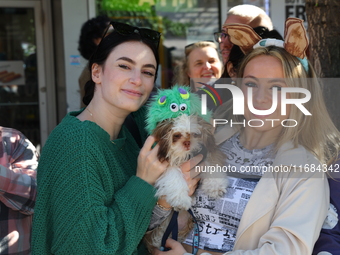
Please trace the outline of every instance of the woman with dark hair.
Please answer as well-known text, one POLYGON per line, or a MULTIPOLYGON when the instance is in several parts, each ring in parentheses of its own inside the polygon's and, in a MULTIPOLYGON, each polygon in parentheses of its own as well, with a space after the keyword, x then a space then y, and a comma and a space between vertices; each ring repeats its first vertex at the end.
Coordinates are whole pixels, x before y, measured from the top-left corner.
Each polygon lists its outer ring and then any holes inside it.
POLYGON ((157 157, 158 146, 153 147, 155 140, 152 136, 148 137, 144 129, 145 111, 144 105, 153 88, 159 62, 158 49, 160 34, 156 31, 144 28, 133 27, 123 23, 111 22, 105 34, 89 62, 92 79, 86 84, 84 102, 88 107, 79 111, 68 113, 62 121, 51 133, 43 149, 37 177, 39 185, 35 211, 32 244, 32 254, 145 254, 139 244, 148 227, 152 211, 156 203, 154 183, 167 167, 167 163, 160 163, 157 157), (141 151, 132 135, 123 123, 126 117, 132 114, 136 124, 135 132, 139 132, 142 141, 146 140, 141 151))

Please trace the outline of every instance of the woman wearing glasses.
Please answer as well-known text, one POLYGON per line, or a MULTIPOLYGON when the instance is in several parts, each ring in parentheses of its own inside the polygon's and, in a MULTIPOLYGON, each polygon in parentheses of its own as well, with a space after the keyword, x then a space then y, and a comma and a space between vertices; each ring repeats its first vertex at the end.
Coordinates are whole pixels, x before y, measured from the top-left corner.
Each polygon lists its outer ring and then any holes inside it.
POLYGON ((92 80, 86 84, 84 101, 88 106, 80 111, 68 113, 62 121, 51 133, 42 151, 38 174, 38 197, 35 209, 32 245, 32 254, 144 254, 139 244, 149 224, 152 211, 156 203, 153 184, 166 168, 167 164, 159 162, 157 158, 158 146, 152 147, 155 141, 153 137, 147 137, 144 127, 144 105, 153 88, 158 66, 158 47, 160 36, 158 32, 148 29, 133 27, 120 23, 112 22, 109 35, 104 35, 96 51, 89 61, 92 80), (142 140, 146 140, 141 150, 131 134, 123 123, 125 119, 131 112, 137 125, 135 131, 140 133, 142 140))
POLYGON ((176 67, 174 83, 191 86, 191 91, 195 92, 206 83, 209 83, 221 77, 223 70, 223 65, 215 43, 208 41, 201 41, 185 46, 185 55, 181 63, 176 67))

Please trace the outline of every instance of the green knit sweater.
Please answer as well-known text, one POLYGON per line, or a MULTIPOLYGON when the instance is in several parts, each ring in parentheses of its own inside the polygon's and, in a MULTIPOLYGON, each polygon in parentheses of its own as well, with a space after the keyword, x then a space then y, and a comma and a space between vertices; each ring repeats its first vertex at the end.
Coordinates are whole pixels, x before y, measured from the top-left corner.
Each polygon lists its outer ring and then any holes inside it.
MULTIPOLYGON (((139 149, 133 137, 124 125, 116 141, 110 141, 109 134, 93 122, 87 121, 82 122, 75 117, 81 111, 68 114, 50 135, 43 149, 39 163, 37 180, 38 184, 38 193, 33 222, 32 245, 32 254, 98 255, 103 254, 145 254, 140 242, 148 227, 152 211, 156 203, 154 186, 135 176, 139 149)), ((144 130, 145 107, 134 114, 143 142, 147 135, 144 130)))

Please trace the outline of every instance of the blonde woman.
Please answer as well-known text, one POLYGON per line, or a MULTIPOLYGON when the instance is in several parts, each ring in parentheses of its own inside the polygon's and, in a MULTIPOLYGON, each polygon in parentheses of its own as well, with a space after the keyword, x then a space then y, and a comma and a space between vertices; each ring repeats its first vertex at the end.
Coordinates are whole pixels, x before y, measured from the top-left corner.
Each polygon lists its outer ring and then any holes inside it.
POLYGON ((189 85, 191 86, 191 91, 193 92, 197 91, 197 88, 203 86, 202 83, 208 83, 217 79, 220 78, 223 72, 223 62, 222 62, 215 43, 208 41, 200 41, 195 43, 187 45, 185 48, 185 55, 183 59, 181 64, 176 67, 174 84, 189 85))
MULTIPOLYGON (((228 159, 225 166, 229 168, 229 185, 227 193, 222 199, 213 200, 208 197, 198 188, 195 193, 196 199, 192 209, 197 220, 200 232, 199 250, 193 254, 255 255, 260 254, 311 254, 329 208, 329 186, 327 180, 328 163, 332 162, 338 155, 340 140, 340 134, 330 119, 323 100, 320 85, 315 77, 315 73, 305 57, 306 43, 300 39, 292 43, 297 47, 288 47, 279 40, 263 39, 254 48, 242 61, 239 67, 237 86, 244 94, 244 114, 234 119, 234 123, 240 123, 232 126, 225 125, 217 131, 215 137, 228 159), (285 112, 281 112, 281 97, 285 90, 292 91, 292 88, 302 88, 310 92, 312 98, 302 106, 312 114, 307 116, 295 104, 288 104, 285 112), (257 113, 254 109, 264 111, 272 108, 275 93, 277 93, 277 107, 265 115, 257 113), (252 100, 253 110, 247 103, 249 96, 252 100)), ((155 251, 154 254, 182 255, 191 253, 192 236, 188 236, 187 240, 182 245, 169 238, 167 246, 172 249, 168 252, 155 251)), ((286 93, 289 99, 305 98, 303 93, 286 93)), ((302 36, 301 26, 294 29, 302 36)), ((214 116, 223 120, 225 115, 214 116)), ((288 33, 284 39, 292 39, 288 33)), ((227 32, 232 35, 232 31, 227 32)))

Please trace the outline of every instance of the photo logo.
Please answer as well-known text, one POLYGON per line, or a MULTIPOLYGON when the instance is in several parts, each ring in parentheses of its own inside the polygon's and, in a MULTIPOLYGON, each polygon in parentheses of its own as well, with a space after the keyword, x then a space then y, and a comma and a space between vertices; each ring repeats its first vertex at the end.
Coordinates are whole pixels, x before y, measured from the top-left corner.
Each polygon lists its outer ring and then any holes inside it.
MULTIPOLYGON (((304 115, 313 115, 302 105, 311 99, 311 93, 307 89, 295 87, 282 87, 280 92, 281 98, 281 115, 286 115, 286 106, 289 104, 294 105, 301 110, 304 115), (287 93, 301 93, 306 96, 303 98, 287 98, 287 93)), ((215 84, 215 88, 220 89, 227 89, 231 92, 233 100, 233 115, 244 115, 245 99, 242 90, 238 87, 234 85, 226 84, 215 84)), ((270 109, 264 110, 259 110, 254 108, 253 101, 253 88, 248 86, 247 90, 248 94, 247 103, 248 110, 255 115, 269 115, 275 112, 277 108, 278 104, 278 88, 273 86, 272 91, 272 105, 270 109)), ((207 95, 203 93, 201 104, 201 111, 203 115, 207 115, 207 95)), ((252 127, 259 127, 264 125, 264 121, 259 119, 253 119, 248 121, 248 125, 252 127), (249 124, 256 121, 262 124, 258 126, 251 125, 249 124)), ((281 122, 282 125, 286 127, 293 127, 297 125, 297 120, 288 119, 281 122), (296 123, 293 126, 284 124, 288 121, 296 123)), ((214 127, 219 124, 225 124, 229 122, 226 120, 218 119, 213 120, 214 127)), ((278 119, 266 119, 266 121, 271 121, 274 126, 274 121, 278 121, 278 119)), ((244 122, 238 123, 233 124, 245 124, 245 119, 244 122)))

